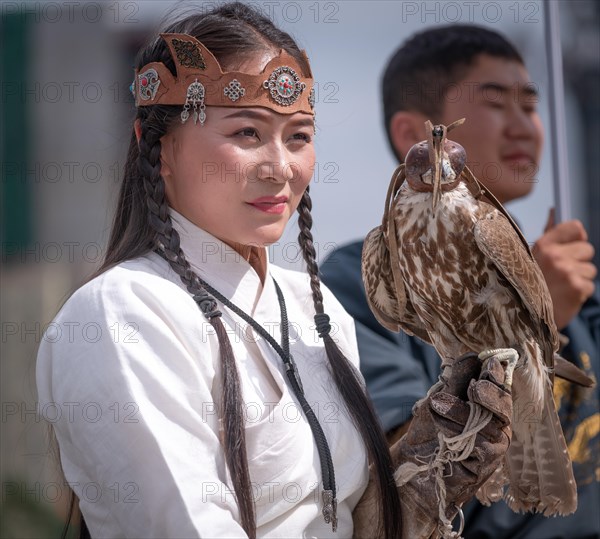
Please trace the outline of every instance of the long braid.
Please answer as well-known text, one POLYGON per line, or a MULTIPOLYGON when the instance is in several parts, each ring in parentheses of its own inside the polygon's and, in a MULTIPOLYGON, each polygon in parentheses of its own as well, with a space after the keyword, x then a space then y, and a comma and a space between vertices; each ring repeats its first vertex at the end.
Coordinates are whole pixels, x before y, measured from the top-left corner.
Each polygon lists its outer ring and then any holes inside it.
POLYGON ((300 230, 298 239, 308 271, 310 279, 310 283, 315 309, 318 314, 324 314, 323 297, 320 287, 320 281, 318 275, 318 266, 316 262, 316 256, 311 229, 312 229, 313 221, 311 212, 312 208, 312 202, 309 193, 309 187, 307 187, 298 206, 298 212, 299 216, 298 221, 300 230))
POLYGON ((221 363, 221 372, 223 384, 222 400, 220 410, 224 428, 224 447, 226 463, 229 469, 240 513, 241 525, 251 539, 256 538, 256 526, 254 506, 246 449, 243 402, 241 392, 241 383, 232 347, 219 313, 215 315, 216 302, 201 285, 198 275, 193 271, 180 246, 180 236, 174 228, 168 210, 168 205, 165 195, 165 184, 160 172, 161 136, 165 134, 155 129, 148 129, 147 122, 143 120, 140 141, 139 166, 146 193, 150 224, 156 233, 156 243, 173 269, 178 275, 209 320, 218 338, 221 363))
POLYGON ((366 444, 370 459, 373 464, 378 479, 382 513, 379 520, 379 537, 391 538, 399 537, 402 529, 401 522, 399 495, 393 479, 393 467, 386 440, 371 402, 366 393, 359 374, 343 354, 329 333, 330 329, 329 318, 324 312, 323 300, 312 233, 312 202, 307 188, 298 206, 299 242, 310 278, 310 284, 316 313, 315 318, 318 333, 323 340, 336 385, 352 417, 354 423, 366 444))

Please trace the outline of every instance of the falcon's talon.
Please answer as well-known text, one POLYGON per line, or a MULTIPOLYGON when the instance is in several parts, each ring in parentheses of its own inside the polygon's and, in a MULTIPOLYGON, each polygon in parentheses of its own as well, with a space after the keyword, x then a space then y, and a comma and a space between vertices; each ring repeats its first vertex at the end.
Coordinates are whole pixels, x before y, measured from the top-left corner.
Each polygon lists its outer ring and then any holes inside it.
MULTIPOLYGON (((512 382, 514 370, 517 364, 519 357, 515 350, 510 349, 508 350, 512 350, 513 354, 506 357, 505 380, 505 387, 506 385, 510 391, 512 387, 512 382)), ((503 364, 504 362, 502 359, 501 361, 503 364)))
POLYGON ((505 376, 504 385, 509 389, 511 388, 512 384, 513 373, 519 359, 519 354, 514 348, 498 348, 482 351, 478 356, 478 358, 483 361, 483 368, 484 370, 490 358, 494 357, 505 367, 505 376))
MULTIPOLYGON (((509 351, 517 353, 514 349, 510 348, 498 348, 494 349, 490 349, 482 351, 478 354, 478 358, 482 361, 489 358, 493 356, 498 356, 504 354, 509 351)), ((497 359, 501 359, 499 356, 497 359)))

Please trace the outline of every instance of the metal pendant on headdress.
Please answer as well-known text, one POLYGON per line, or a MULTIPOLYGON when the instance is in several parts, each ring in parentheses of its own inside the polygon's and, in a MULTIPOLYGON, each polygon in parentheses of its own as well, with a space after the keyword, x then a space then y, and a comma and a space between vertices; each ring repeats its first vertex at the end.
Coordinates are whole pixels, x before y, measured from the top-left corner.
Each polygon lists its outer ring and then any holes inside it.
POLYGON ((300 96, 307 84, 301 81, 295 70, 285 65, 274 70, 271 74, 268 80, 263 82, 263 87, 269 90, 272 98, 281 105, 286 106, 292 105, 300 96))
POLYGON ((316 112, 314 111, 316 98, 315 97, 315 87, 313 86, 310 91, 309 94, 308 101, 311 108, 311 111, 313 111, 314 131, 315 134, 316 132, 316 112))
POLYGON ((315 103, 315 87, 313 86, 310 91, 309 94, 308 101, 312 111, 314 111, 315 103))
POLYGON ((197 79, 189 85, 186 95, 186 99, 181 116, 182 123, 186 122, 190 116, 190 108, 193 108, 193 112, 194 124, 197 124, 198 118, 203 126, 206 119, 205 107, 206 108, 204 100, 205 98, 205 88, 197 79))
POLYGON ((140 98, 145 101, 154 99, 159 86, 160 86, 160 80, 157 71, 151 68, 138 75, 138 85, 140 98))

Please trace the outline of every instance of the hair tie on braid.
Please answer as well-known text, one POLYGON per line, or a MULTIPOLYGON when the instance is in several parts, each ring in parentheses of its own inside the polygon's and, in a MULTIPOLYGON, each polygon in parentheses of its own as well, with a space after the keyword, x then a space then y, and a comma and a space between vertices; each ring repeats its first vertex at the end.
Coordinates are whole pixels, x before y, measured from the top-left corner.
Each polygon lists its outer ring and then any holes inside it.
POLYGON ((329 334, 331 329, 330 321, 330 317, 325 313, 317 313, 314 317, 317 332, 319 337, 323 338, 329 334))
POLYGON ((193 296, 193 298, 206 318, 210 320, 214 317, 218 317, 222 316, 222 312, 217 309, 217 304, 216 300, 205 291, 200 293, 193 296))

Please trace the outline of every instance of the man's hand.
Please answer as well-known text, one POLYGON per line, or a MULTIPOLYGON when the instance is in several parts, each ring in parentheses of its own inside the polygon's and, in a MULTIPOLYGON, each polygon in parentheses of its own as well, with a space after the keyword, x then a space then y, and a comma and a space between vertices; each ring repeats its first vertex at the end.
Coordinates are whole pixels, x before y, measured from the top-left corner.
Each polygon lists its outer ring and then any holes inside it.
POLYGON ((574 220, 554 225, 554 211, 552 208, 544 234, 538 239, 533 248, 533 254, 543 273, 551 295, 553 303, 555 321, 558 329, 562 330, 579 311, 584 302, 594 293, 594 279, 597 274, 597 267, 591 262, 594 256, 594 248, 588 240, 587 232, 580 221, 574 220))

